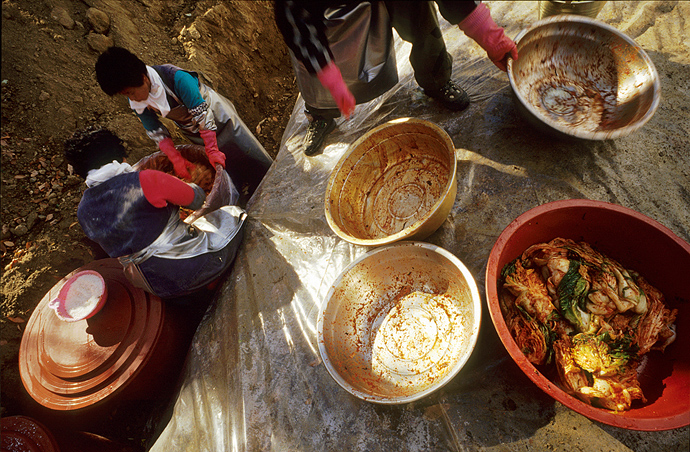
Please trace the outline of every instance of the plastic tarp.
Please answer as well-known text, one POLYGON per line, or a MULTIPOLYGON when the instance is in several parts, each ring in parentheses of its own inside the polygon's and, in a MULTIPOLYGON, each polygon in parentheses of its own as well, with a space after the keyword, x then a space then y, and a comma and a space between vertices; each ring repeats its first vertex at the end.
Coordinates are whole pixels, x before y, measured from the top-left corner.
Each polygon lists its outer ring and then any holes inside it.
MULTIPOLYGON (((513 219, 529 209, 553 200, 580 198, 606 201, 632 208, 664 224, 685 241, 690 240, 690 94, 687 75, 690 69, 689 2, 607 2, 598 17, 635 39, 651 57, 660 75, 662 90, 661 106, 648 124, 631 136, 610 141, 557 141, 534 130, 517 113, 506 74, 494 67, 480 47, 440 17, 444 37, 454 61, 453 78, 471 95, 472 105, 461 113, 450 113, 422 94, 414 79, 408 60, 410 45, 395 38, 400 84, 383 96, 358 107, 350 120, 340 119, 336 130, 327 139, 323 154, 307 158, 300 147, 307 125, 301 98, 295 105, 276 160, 248 207, 249 218, 244 242, 230 273, 198 328, 190 350, 172 415, 150 450, 157 451, 337 451, 596 450, 688 450, 689 427, 663 432, 636 432, 596 423, 554 401, 520 371, 499 340, 484 304, 480 337, 470 360, 453 381, 428 397, 405 405, 381 405, 362 401, 340 387, 329 375, 318 353, 316 324, 319 309, 332 282, 350 262, 368 250, 339 239, 328 227, 324 212, 324 198, 329 174, 349 145, 368 130, 391 119, 410 116, 435 122, 449 133, 458 151, 458 193, 447 221, 426 240, 453 253, 470 269, 484 298, 484 276, 488 255, 499 234, 513 219)), ((513 37, 538 18, 538 2, 488 2, 495 20, 513 37)))

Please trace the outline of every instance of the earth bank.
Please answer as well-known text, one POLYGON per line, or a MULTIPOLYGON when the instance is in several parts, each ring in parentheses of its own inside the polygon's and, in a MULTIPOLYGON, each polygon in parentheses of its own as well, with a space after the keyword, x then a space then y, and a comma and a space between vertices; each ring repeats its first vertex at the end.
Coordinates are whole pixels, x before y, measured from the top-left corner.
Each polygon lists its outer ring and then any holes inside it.
MULTIPOLYGON (((232 100, 242 118, 271 155, 277 155, 282 134, 296 100, 297 92, 287 50, 274 23, 271 1, 160 0, 3 0, 2 7, 2 236, 0 243, 2 258, 2 310, 0 318, 0 346, 2 361, 2 417, 21 414, 21 401, 25 394, 18 374, 18 353, 23 330, 36 305, 57 281, 89 261, 104 257, 101 250, 85 238, 76 218, 76 208, 84 188, 81 179, 72 174, 62 155, 64 140, 77 130, 91 126, 108 127, 122 138, 129 153, 128 160, 134 162, 157 149, 122 96, 109 97, 101 91, 95 79, 94 64, 100 52, 112 44, 128 48, 148 64, 170 63, 203 73, 217 90, 232 100)), ((185 144, 184 138, 170 125, 176 144, 185 144)), ((141 442, 133 428, 128 434, 133 444, 141 442)))

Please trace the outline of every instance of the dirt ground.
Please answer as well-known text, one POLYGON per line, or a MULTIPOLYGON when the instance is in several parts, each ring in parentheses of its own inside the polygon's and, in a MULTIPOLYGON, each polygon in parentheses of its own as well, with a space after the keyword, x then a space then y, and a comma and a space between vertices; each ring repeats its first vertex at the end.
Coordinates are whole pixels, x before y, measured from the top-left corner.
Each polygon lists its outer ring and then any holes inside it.
MULTIPOLYGON (((93 125, 110 128, 124 140, 132 163, 157 149, 122 96, 109 97, 101 91, 95 79, 94 64, 100 52, 112 44, 128 48, 149 64, 171 63, 204 73, 216 89, 233 101, 240 115, 271 155, 276 156, 284 129, 296 100, 297 93, 287 51, 273 20, 272 2, 266 1, 172 0, 2 0, 2 238, 0 242, 2 258, 2 301, 0 346, 2 362, 2 417, 21 413, 21 384, 18 371, 18 353, 23 330, 36 305, 53 285, 64 276, 92 260, 104 257, 85 237, 77 221, 76 209, 85 185, 80 178, 71 174, 63 155, 63 143, 74 131, 93 125)), ((176 135, 176 144, 184 144, 183 137, 176 135)))

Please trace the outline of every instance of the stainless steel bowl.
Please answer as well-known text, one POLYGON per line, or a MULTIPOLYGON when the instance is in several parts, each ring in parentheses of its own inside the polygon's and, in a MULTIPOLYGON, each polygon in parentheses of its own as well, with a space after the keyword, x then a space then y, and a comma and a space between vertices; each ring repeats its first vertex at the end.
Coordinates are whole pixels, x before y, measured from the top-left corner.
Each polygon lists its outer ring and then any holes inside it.
POLYGON ((593 140, 612 139, 630 135, 650 120, 658 107, 660 99, 660 84, 657 72, 650 58, 635 41, 609 25, 591 18, 574 15, 558 15, 539 21, 520 33, 516 39, 519 55, 518 60, 508 60, 508 77, 522 115, 540 130, 557 135, 593 140))
POLYGON ((470 272, 457 257, 437 246, 422 242, 404 241, 374 249, 349 265, 333 284, 322 306, 318 321, 319 350, 326 368, 336 382, 353 395, 367 401, 384 404, 408 403, 428 395, 452 380, 468 360, 477 341, 481 318, 481 301, 476 284, 470 272))

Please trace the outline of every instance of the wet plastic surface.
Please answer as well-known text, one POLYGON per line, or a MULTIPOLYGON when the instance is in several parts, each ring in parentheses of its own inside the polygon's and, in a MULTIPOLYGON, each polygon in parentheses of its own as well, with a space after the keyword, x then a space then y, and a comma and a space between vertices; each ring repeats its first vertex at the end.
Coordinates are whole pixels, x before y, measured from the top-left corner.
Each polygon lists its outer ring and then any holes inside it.
MULTIPOLYGON (((414 81, 408 61, 409 45, 398 42, 399 84, 383 97, 358 107, 350 120, 338 119, 338 127, 327 139, 323 154, 307 158, 300 147, 307 126, 301 101, 295 106, 276 160, 248 207, 249 218, 243 246, 232 270, 196 334, 172 417, 151 449, 155 451, 312 451, 335 450, 362 451, 525 451, 529 450, 686 451, 690 444, 689 427, 660 432, 640 432, 597 423, 554 400, 533 383, 512 360, 497 335, 485 306, 484 275, 490 250, 505 227, 530 208, 555 200, 578 198, 600 200, 626 206, 655 219, 686 241, 690 240, 690 170, 687 74, 690 56, 687 31, 677 26, 690 14, 689 3, 607 2, 598 18, 631 35, 651 57, 662 79, 662 102, 653 119, 634 134, 617 140, 560 142, 541 133, 524 121, 516 110, 508 80, 460 30, 441 21, 445 40, 454 59, 454 79, 469 92, 473 104, 462 113, 449 113, 422 93, 414 81), (376 126, 397 117, 414 117, 432 121, 448 132, 457 150, 458 193, 446 223, 424 241, 444 247, 465 263, 479 285, 484 304, 479 339, 470 360, 450 383, 429 396, 409 404, 385 406, 363 401, 341 388, 331 377, 319 357, 316 326, 319 309, 337 275, 368 249, 342 240, 330 230, 324 214, 326 184, 335 165, 351 143, 376 126)), ((538 19, 538 2, 488 2, 494 18, 512 37, 538 19)))

